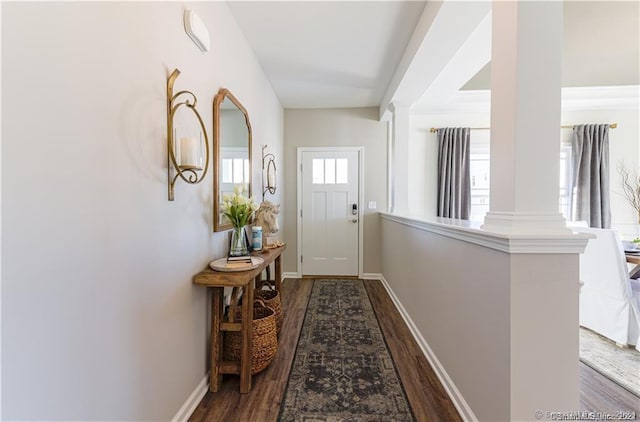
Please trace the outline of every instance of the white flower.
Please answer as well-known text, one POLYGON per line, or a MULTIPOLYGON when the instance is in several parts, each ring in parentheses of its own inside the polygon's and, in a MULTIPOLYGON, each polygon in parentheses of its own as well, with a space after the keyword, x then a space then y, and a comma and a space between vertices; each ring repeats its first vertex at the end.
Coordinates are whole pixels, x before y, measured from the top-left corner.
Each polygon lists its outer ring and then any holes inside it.
POLYGON ((247 224, 248 221, 254 212, 259 206, 255 202, 253 198, 248 198, 244 192, 246 189, 245 185, 236 185, 234 188, 234 193, 232 194, 223 195, 223 199, 221 209, 224 215, 230 220, 234 227, 241 227, 247 224))

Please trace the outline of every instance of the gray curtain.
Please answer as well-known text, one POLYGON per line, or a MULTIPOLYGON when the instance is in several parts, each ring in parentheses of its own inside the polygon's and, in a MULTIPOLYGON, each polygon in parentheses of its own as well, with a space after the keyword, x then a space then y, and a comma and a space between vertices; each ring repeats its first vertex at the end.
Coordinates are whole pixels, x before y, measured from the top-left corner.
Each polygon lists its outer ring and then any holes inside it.
POLYGON ((471 200, 470 171, 470 128, 441 128, 437 130, 438 146, 438 183, 437 216, 461 219, 468 219, 470 214, 471 200))
POLYGON ((609 181, 609 124, 586 124, 574 126, 573 131, 572 149, 573 157, 573 176, 572 185, 575 196, 573 200, 574 220, 588 222, 590 227, 599 228, 610 228, 611 222, 609 181))

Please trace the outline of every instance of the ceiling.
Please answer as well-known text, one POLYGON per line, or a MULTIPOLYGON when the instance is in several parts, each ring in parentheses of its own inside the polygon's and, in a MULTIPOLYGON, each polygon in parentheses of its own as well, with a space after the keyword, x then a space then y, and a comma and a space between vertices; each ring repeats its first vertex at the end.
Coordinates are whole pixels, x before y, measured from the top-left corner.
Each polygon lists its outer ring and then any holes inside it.
MULTIPOLYGON (((259 1, 255 2, 230 2, 229 7, 257 57, 284 108, 360 107, 379 106, 402 65, 401 61, 414 32, 421 28, 423 9, 428 16, 431 5, 437 11, 436 3, 412 1, 285 1, 281 2, 259 1)), ((563 67, 563 86, 636 85, 640 84, 640 1, 569 1, 565 3, 564 19, 565 23, 563 67)), ((472 77, 473 72, 456 87, 467 90, 488 89, 490 85, 490 63, 472 77)), ((464 7, 464 3, 454 2, 452 7, 464 7)), ((436 78, 430 89, 443 78, 436 78)), ((450 71, 444 66, 442 74, 450 71)), ((440 45, 448 40, 440 39, 440 45)), ((430 58, 442 55, 437 53, 430 58)))
MULTIPOLYGON (((564 2, 564 19, 562 81, 562 87, 640 85, 640 2, 636 1, 596 1, 564 2)), ((461 89, 465 90, 490 89, 491 67, 489 63, 461 89)))
POLYGON ((418 21, 426 2, 412 1, 350 1, 334 2, 320 1, 314 2, 304 1, 270 2, 230 2, 229 7, 242 31, 248 40, 282 104, 286 108, 325 107, 351 107, 378 106, 418 21))

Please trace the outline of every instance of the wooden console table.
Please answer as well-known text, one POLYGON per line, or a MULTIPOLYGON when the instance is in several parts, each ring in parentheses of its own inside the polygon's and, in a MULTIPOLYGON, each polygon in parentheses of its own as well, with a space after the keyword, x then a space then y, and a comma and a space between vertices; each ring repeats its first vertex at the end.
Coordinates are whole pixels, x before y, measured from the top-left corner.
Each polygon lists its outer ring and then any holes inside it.
POLYGON ((640 257, 639 255, 625 254, 626 260, 629 263, 635 264, 635 266, 629 273, 629 277, 635 279, 640 278, 640 257))
POLYGON ((248 393, 251 388, 252 327, 253 315, 254 280, 260 284, 262 271, 273 262, 275 263, 275 288, 280 292, 282 274, 281 255, 287 246, 283 246, 276 248, 252 252, 252 255, 262 258, 264 262, 256 268, 251 270, 234 272, 224 272, 212 270, 208 267, 193 277, 193 284, 204 286, 212 289, 210 355, 211 367, 209 388, 210 392, 217 392, 221 385, 223 374, 240 374, 240 393, 248 393), (230 287, 243 290, 242 311, 241 322, 233 322, 223 321, 224 315, 224 287, 230 287), (223 361, 223 331, 240 331, 242 335, 242 346, 240 362, 223 361))

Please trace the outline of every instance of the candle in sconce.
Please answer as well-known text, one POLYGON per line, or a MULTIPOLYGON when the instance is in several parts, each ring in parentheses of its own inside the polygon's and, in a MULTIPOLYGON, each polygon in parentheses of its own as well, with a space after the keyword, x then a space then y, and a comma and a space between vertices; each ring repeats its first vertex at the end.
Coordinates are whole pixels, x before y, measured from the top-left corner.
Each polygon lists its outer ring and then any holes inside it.
POLYGON ((267 185, 270 189, 271 188, 275 187, 274 173, 269 171, 267 171, 267 185))
POLYGON ((188 168, 201 169, 201 165, 199 165, 198 161, 198 143, 196 138, 188 137, 184 137, 180 139, 180 167, 184 168, 188 168))
POLYGON ((202 138, 202 132, 200 132, 199 135, 198 146, 197 151, 197 155, 196 168, 200 170, 204 169, 204 157, 202 152, 203 150, 204 145, 205 145, 202 138))

